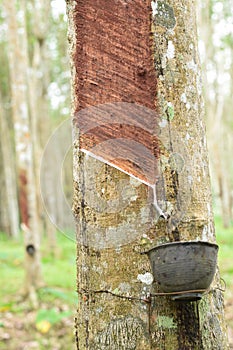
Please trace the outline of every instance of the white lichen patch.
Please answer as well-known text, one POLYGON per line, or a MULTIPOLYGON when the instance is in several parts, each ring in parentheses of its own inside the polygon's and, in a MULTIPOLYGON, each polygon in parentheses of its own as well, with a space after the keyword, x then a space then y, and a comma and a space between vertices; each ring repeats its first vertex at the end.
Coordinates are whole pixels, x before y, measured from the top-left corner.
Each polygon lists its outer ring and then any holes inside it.
POLYGON ((167 60, 166 55, 165 53, 162 57, 161 64, 162 69, 165 69, 166 68, 167 60))
POLYGON ((159 75, 159 79, 161 82, 165 81, 165 77, 163 75, 159 75))
POLYGON ((108 264, 107 261, 105 261, 102 263, 102 267, 107 269, 108 268, 108 264))
POLYGON ((142 237, 141 241, 142 241, 147 243, 148 242, 152 243, 153 241, 147 234, 143 234, 142 237))
POLYGON ((167 102, 167 106, 171 108, 174 108, 173 104, 171 102, 167 102))
POLYGON ((168 124, 167 120, 165 119, 163 119, 163 120, 159 122, 159 126, 162 128, 165 128, 168 124))
POLYGON ((148 207, 142 207, 140 210, 140 220, 141 224, 144 224, 148 222, 148 220, 150 213, 150 208, 148 207))
POLYGON ((168 28, 167 33, 169 36, 174 36, 175 35, 175 31, 173 29, 169 29, 168 28))
POLYGON ((185 93, 184 92, 181 96, 180 100, 182 101, 180 102, 186 103, 187 102, 187 98, 185 93))
POLYGON ((95 313, 97 314, 101 314, 101 313, 103 310, 103 308, 101 307, 99 307, 95 309, 95 313))
POLYGON ((151 285, 153 282, 153 275, 151 273, 147 272, 143 274, 139 274, 137 277, 137 281, 138 280, 143 283, 147 285, 151 285))
POLYGON ((122 198, 125 200, 129 199, 133 200, 132 197, 135 197, 134 201, 135 200, 136 200, 138 196, 137 196, 135 188, 129 185, 127 186, 126 184, 124 187, 124 190, 122 194, 122 198))
POLYGON ((187 68, 191 70, 196 73, 197 71, 197 65, 194 61, 193 58, 191 61, 187 62, 187 68))
POLYGON ((168 44, 166 56, 168 59, 173 59, 175 56, 175 48, 172 41, 170 40, 169 39, 168 44))
POLYGON ((122 293, 129 294, 131 291, 131 285, 129 283, 123 282, 119 284, 118 290, 122 293))
POLYGON ((171 216, 174 211, 174 206, 170 201, 166 201, 166 214, 169 216, 171 216))
POLYGON ((121 247, 117 247, 115 250, 116 253, 119 254, 121 253, 121 247))
POLYGON ((204 147, 207 147, 207 140, 205 136, 203 139, 203 143, 204 147))
POLYGON ((189 45, 190 50, 193 50, 194 46, 192 43, 189 45))
POLYGON ((190 110, 191 106, 190 101, 189 103, 186 95, 186 93, 183 93, 180 98, 181 102, 183 102, 185 105, 187 110, 190 110))
POLYGON ((92 270, 100 275, 102 275, 103 271, 101 267, 99 266, 94 265, 92 268, 92 270))
POLYGON ((193 109, 196 111, 198 111, 198 103, 197 102, 193 104, 193 109))
POLYGON ((138 180, 138 179, 131 177, 130 178, 130 184, 135 187, 137 187, 141 185, 141 181, 138 180))
POLYGON ((190 185, 192 185, 193 179, 194 178, 190 175, 188 175, 188 181, 190 185))
POLYGON ((158 6, 157 1, 151 1, 152 13, 153 17, 154 15, 155 17, 158 12, 157 7, 158 9, 158 6))
POLYGON ((197 88, 198 94, 200 97, 202 94, 202 80, 200 74, 198 74, 196 84, 197 84, 197 88))
POLYGON ((202 233, 202 240, 204 241, 208 241, 208 226, 206 225, 204 225, 202 233))

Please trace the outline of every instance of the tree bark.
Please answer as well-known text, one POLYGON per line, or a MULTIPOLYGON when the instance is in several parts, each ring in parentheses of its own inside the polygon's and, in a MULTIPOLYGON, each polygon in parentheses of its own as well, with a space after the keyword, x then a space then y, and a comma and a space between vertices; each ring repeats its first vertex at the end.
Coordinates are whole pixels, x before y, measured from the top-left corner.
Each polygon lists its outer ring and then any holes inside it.
POLYGON ((11 1, 5 1, 4 4, 7 16, 9 52, 9 61, 11 84, 12 110, 15 130, 15 139, 19 184, 19 198, 21 222, 21 227, 24 234, 25 256, 25 269, 26 273, 25 288, 25 293, 30 297, 32 302, 36 305, 36 288, 40 286, 42 282, 40 256, 40 235, 38 221, 38 214, 34 168, 33 152, 33 148, 29 117, 28 90, 28 77, 29 67, 25 11, 26 1, 17 2, 13 0, 11 1), (15 10, 17 5, 18 11, 15 10))
MULTIPOLYGON (((51 2, 48 0, 33 1, 32 18, 32 32, 34 40, 33 43, 33 49, 29 83, 30 101, 30 109, 34 157, 36 179, 37 197, 41 226, 40 224, 41 233, 44 229, 48 238, 48 244, 52 254, 56 255, 56 229, 46 213, 43 216, 43 206, 41 201, 40 184, 41 179, 40 174, 40 161, 42 157, 42 152, 44 149, 51 133, 51 122, 49 112, 49 108, 47 96, 49 81, 49 70, 47 38, 51 16, 51 2)), ((50 193, 48 201, 54 201, 52 194, 54 190, 50 185, 50 193)), ((43 176, 45 178, 52 177, 47 170, 43 176)))
POLYGON ((6 206, 8 229, 9 233, 13 238, 17 239, 19 236, 19 214, 18 199, 16 181, 16 170, 14 161, 14 157, 13 148, 10 138, 10 133, 9 126, 6 119, 6 115, 2 106, 2 99, 0 96, 0 122, 1 138, 3 161, 4 185, 6 192, 5 203, 2 203, 2 206, 6 206))
POLYGON ((178 303, 165 296, 150 297, 159 287, 156 282, 152 283, 150 265, 146 256, 139 253, 157 244, 164 242, 200 240, 215 242, 205 132, 200 72, 197 51, 195 8, 193 1, 145 1, 139 0, 133 1, 115 0, 109 1, 71 0, 67 2, 69 22, 69 36, 73 87, 74 151, 74 213, 77 225, 77 254, 79 303, 76 321, 76 332, 77 349, 117 349, 166 349, 173 350, 228 349, 223 307, 223 294, 219 289, 220 281, 217 273, 210 293, 206 294, 200 302, 178 303), (157 178, 157 201, 168 219, 159 218, 153 205, 152 188, 117 169, 79 151, 83 140, 80 135, 80 111, 101 104, 126 102, 138 104, 155 111, 153 133, 157 129, 157 141, 159 145, 158 164, 159 174, 157 178))

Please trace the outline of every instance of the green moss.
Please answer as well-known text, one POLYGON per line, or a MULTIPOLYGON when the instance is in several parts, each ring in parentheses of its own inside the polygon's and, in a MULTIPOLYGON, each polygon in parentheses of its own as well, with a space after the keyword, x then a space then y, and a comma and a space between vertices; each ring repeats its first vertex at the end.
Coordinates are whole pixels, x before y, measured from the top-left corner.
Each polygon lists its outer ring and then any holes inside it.
POLYGON ((175 27, 176 23, 176 21, 173 8, 163 1, 157 1, 157 12, 154 17, 154 21, 155 25, 158 25, 164 27, 168 29, 172 29, 175 27))
POLYGON ((164 316, 159 316, 157 320, 157 323, 159 328, 168 329, 175 329, 177 328, 177 324, 175 323, 174 322, 172 317, 164 316))
POLYGON ((174 118, 174 107, 169 105, 167 109, 167 115, 170 121, 174 118))

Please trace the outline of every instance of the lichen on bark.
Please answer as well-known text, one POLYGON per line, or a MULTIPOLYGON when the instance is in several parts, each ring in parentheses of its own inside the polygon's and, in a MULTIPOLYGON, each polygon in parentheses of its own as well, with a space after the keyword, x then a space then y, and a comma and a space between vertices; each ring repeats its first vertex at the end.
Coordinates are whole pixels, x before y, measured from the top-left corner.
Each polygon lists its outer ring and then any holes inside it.
POLYGON ((125 349, 167 349, 171 350, 184 349, 227 349, 223 316, 222 293, 215 288, 220 284, 217 275, 213 286, 214 292, 204 296, 202 302, 175 303, 168 297, 150 297, 159 290, 158 285, 140 276, 149 276, 151 269, 147 256, 139 253, 158 243, 179 240, 202 240, 215 241, 211 204, 211 199, 202 100, 200 92, 200 75, 197 51, 195 8, 193 1, 133 1, 113 0, 107 3, 103 0, 96 2, 80 0, 74 2, 67 0, 70 31, 73 92, 73 107, 75 139, 74 150, 74 214, 76 219, 78 256, 77 260, 79 301, 76 323, 78 349, 125 349), (111 167, 79 152, 79 132, 75 129, 79 110, 95 104, 121 101, 140 103, 159 112, 160 139, 160 176, 157 182, 157 192, 160 203, 169 214, 169 220, 156 217, 151 190, 147 186, 111 167), (138 74, 143 66, 148 74, 138 74), (94 49, 91 45, 95 40, 94 49))

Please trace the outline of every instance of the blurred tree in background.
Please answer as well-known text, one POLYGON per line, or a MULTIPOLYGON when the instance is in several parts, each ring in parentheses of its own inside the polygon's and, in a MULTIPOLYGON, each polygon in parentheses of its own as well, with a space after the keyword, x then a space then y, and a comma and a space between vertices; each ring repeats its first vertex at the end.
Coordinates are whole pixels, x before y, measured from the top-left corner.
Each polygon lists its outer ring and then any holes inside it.
POLYGON ((212 175, 212 179, 215 211, 221 215, 225 227, 229 227, 232 223, 233 215, 232 207, 233 203, 233 168, 231 159, 232 155, 233 139, 233 112, 232 107, 233 85, 233 0, 225 0, 219 1, 215 0, 199 1, 200 17, 199 33, 200 53, 203 66, 203 73, 204 81, 203 86, 205 98, 205 103, 210 161, 212 175))
MULTIPOLYGON (((10 62, 13 58, 14 62, 12 69, 18 70, 23 75, 26 80, 25 94, 27 101, 28 116, 30 125, 30 134, 34 157, 34 167, 36 179, 39 175, 39 170, 41 154, 53 130, 63 121, 69 116, 70 92, 69 75, 69 62, 67 50, 66 26, 65 3, 58 5, 59 1, 6 1, 0 0, 1 9, 0 22, 0 42, 1 52, 0 59, 1 101, 2 113, 6 117, 12 145, 14 145, 16 136, 13 118, 12 84, 14 87, 14 82, 10 75, 10 62), (18 33, 19 39, 18 48, 14 46, 10 48, 9 25, 9 11, 7 15, 8 7, 15 8, 17 21, 20 21, 20 17, 25 17, 25 28, 20 28, 18 33), (16 58, 12 57, 16 53, 27 56, 27 71, 23 70, 22 64, 16 58), (19 38, 25 30, 25 43, 19 38)), ((5 214, 3 213, 0 217, 0 229, 5 230, 2 222, 5 214)), ((3 146, 1 143, 1 163, 3 168, 3 146)), ((44 209, 42 215, 40 212, 40 217, 44 218, 44 209)), ((8 229, 9 235, 12 235, 12 230, 8 229)), ((3 172, 1 172, 2 180, 4 182, 3 172)))
MULTIPOLYGON (((40 193, 40 164, 43 151, 53 129, 69 116, 69 102, 70 96, 69 89, 69 67, 67 51, 65 5, 57 7, 57 1, 42 0, 38 1, 12 0, 8 1, 2 0, 0 4, 1 8, 0 23, 1 34, 0 39, 1 52, 0 63, 0 95, 1 106, 0 111, 1 141, 0 145, 1 191, 0 230, 7 233, 10 237, 18 238, 21 229, 24 238, 26 279, 25 288, 25 293, 30 296, 32 301, 36 305, 36 296, 35 291, 42 282, 40 263, 40 242, 44 233, 48 239, 48 244, 55 254, 56 246, 55 227, 51 222, 42 205, 40 193)), ((57 148, 58 158, 51 154, 43 180, 48 190, 45 194, 48 203, 53 203, 51 210, 55 219, 58 215, 62 229, 66 224, 61 222, 64 215, 63 206, 64 198, 59 198, 61 191, 56 191, 53 170, 55 162, 59 161, 62 167, 63 159, 59 159, 59 148, 57 148)), ((71 166, 66 171, 64 188, 72 188, 72 175, 71 166)), ((71 189, 66 194, 71 197, 71 189)))

